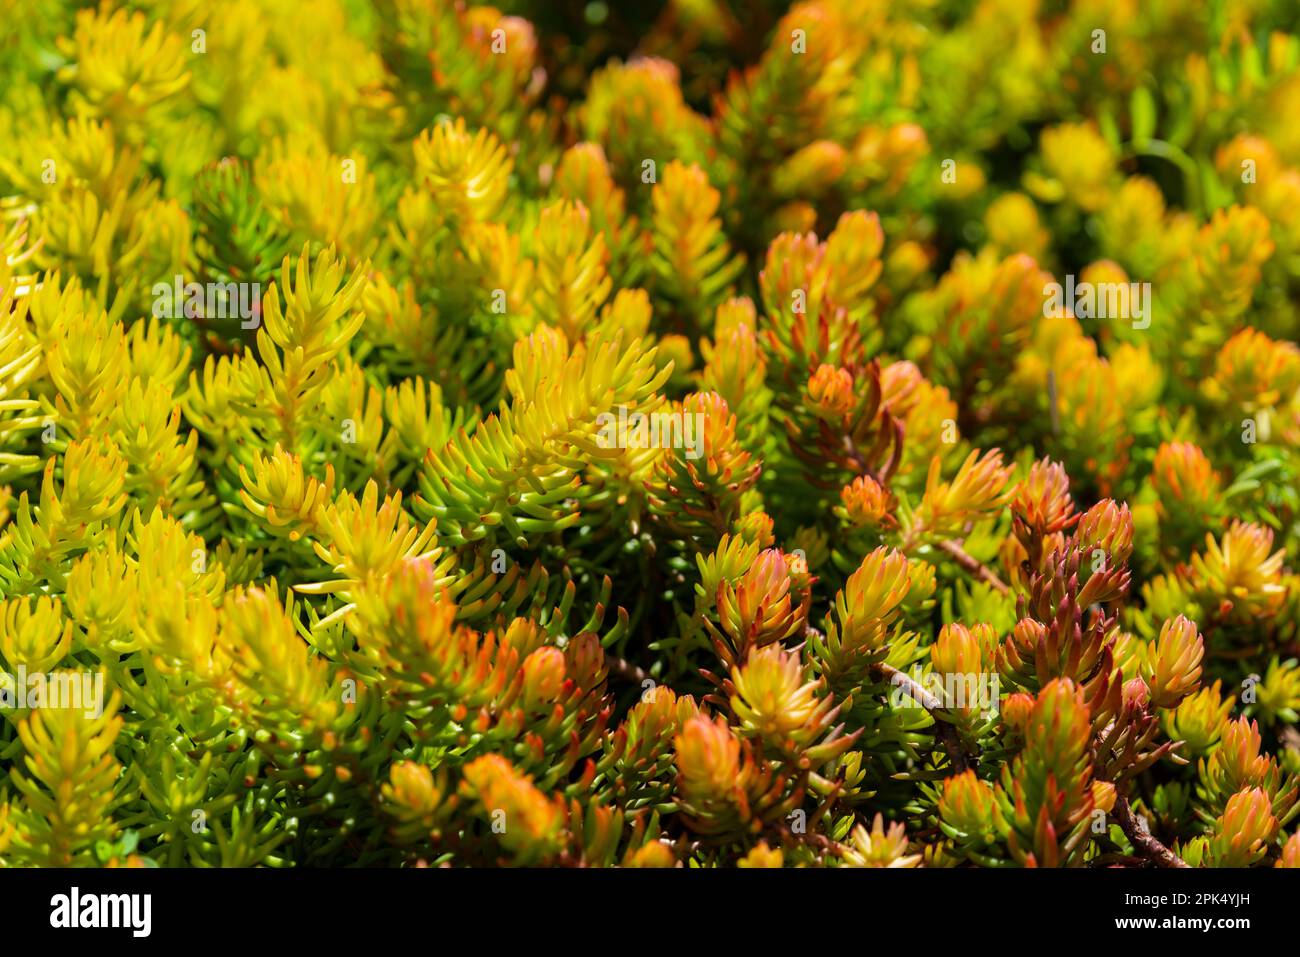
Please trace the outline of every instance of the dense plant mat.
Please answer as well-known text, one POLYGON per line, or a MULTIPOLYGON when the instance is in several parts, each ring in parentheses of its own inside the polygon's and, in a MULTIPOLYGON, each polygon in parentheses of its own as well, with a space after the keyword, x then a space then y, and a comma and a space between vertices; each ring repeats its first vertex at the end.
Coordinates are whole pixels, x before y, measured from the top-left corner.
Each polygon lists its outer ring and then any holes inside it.
POLYGON ((0 0, 0 863, 16 866, 1299 866, 1300 438, 1300 45, 1292 2, 854 2, 519 3, 502 10, 434 0, 144 0, 127 4, 0 0))

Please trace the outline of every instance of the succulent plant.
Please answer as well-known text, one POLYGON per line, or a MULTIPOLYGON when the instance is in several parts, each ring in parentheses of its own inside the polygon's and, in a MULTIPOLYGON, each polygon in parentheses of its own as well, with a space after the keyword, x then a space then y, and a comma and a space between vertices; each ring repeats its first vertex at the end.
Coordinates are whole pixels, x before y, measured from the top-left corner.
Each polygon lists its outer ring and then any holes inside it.
POLYGON ((579 36, 559 4, 384 0, 73 3, 0 3, 0 831, 0 866, 1300 867, 1300 354, 1295 293, 1300 273, 1300 43, 1289 4, 1210 5, 670 1, 657 14, 592 3, 579 36))

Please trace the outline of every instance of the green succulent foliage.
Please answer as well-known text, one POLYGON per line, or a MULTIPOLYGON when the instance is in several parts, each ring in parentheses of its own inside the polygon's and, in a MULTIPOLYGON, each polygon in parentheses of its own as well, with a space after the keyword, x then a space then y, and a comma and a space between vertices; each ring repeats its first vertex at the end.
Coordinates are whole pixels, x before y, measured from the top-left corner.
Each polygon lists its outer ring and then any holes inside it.
POLYGON ((1069 5, 672 2, 660 8, 432 2, 0 3, 0 653, 0 864, 24 866, 1195 866, 1300 866, 1300 576, 1300 366, 1294 293, 1300 262, 1300 39, 1286 3, 1069 5))

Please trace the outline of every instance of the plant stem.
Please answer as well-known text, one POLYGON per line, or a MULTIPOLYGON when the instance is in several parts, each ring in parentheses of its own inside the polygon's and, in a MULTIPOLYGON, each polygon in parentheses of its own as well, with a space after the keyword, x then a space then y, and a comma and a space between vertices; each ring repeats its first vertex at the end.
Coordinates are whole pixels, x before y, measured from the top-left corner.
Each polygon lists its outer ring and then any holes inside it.
POLYGON ((871 670, 880 678, 905 689, 908 694, 930 713, 935 723, 935 737, 942 745, 949 758, 956 773, 961 773, 971 768, 971 758, 978 756, 969 754, 955 727, 942 717, 943 706, 940 700, 903 672, 885 663, 879 663, 871 666, 871 670))
POLYGON ((1144 857, 1165 868, 1189 868, 1189 865, 1141 826, 1134 815, 1125 796, 1117 794, 1114 811, 1121 829, 1138 852, 1144 857))
POLYGON ((960 542, 946 540, 939 543, 938 548, 954 559, 961 567, 1003 594, 1009 593, 1010 589, 991 569, 965 551, 960 542))

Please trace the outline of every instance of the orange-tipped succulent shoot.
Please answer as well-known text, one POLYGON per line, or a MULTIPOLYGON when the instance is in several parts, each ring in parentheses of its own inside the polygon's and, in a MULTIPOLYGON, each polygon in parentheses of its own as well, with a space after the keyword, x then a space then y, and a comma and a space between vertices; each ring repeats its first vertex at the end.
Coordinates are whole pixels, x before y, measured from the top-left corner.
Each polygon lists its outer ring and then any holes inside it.
POLYGON ((913 868, 919 865, 921 858, 919 854, 906 854, 909 845, 905 826, 900 822, 893 822, 886 828, 882 815, 877 813, 869 830, 864 824, 856 825, 849 838, 850 844, 841 851, 845 861, 851 867, 890 868, 913 868))
POLYGON ((1199 687, 1204 651, 1204 644, 1193 622, 1181 615, 1165 623, 1153 646, 1146 654, 1141 674, 1150 692, 1152 705, 1158 708, 1173 708, 1199 687))
POLYGON ((932 460, 923 498, 917 510, 917 524, 909 535, 927 533, 938 536, 958 536, 964 533, 968 525, 1002 507, 1011 495, 1006 485, 1015 468, 1004 465, 1000 450, 990 450, 982 455, 976 451, 971 452, 950 483, 940 480, 941 461, 937 456, 932 460))
POLYGON ((742 660, 750 649, 781 641, 801 633, 807 615, 808 597, 806 585, 798 588, 790 558, 777 549, 767 549, 760 553, 735 586, 725 580, 719 588, 717 603, 721 626, 738 660, 742 660))
POLYGON ((818 748, 813 746, 825 736, 838 712, 822 681, 808 680, 805 668, 797 653, 788 652, 777 645, 770 645, 753 652, 742 667, 732 669, 731 680, 735 690, 731 697, 731 706, 744 732, 759 737, 777 753, 801 754, 809 764, 822 763, 848 746, 850 739, 818 748))

